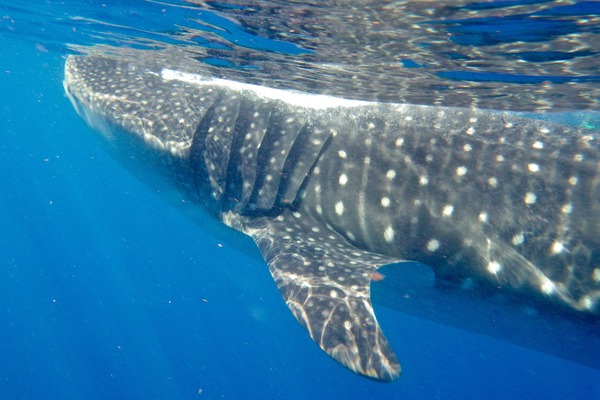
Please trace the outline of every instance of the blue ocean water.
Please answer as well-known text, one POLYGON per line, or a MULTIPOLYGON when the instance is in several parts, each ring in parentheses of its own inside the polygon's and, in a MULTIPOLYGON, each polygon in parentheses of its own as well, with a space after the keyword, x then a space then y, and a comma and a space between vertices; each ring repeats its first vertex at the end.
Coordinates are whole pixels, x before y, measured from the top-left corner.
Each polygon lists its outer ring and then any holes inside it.
MULTIPOLYGON (((351 373, 329 358, 313 343, 288 310, 258 253, 240 253, 246 239, 238 237, 225 244, 186 218, 112 160, 99 148, 89 127, 76 115, 62 89, 62 70, 68 50, 64 43, 93 44, 93 35, 80 36, 81 26, 70 23, 68 17, 95 14, 100 21, 103 8, 121 6, 121 21, 144 31, 160 31, 176 22, 164 24, 144 15, 147 3, 47 2, 0 5, 0 134, 0 355, 0 397, 4 399, 203 399, 294 399, 317 398, 370 399, 507 399, 600 399, 600 370, 483 335, 409 315, 375 304, 378 319, 405 367, 401 379, 389 384, 376 383, 351 373)), ((239 40, 261 41, 259 46, 271 45, 239 32, 239 40)), ((115 33, 128 34, 129 30, 118 31, 119 21, 112 20, 115 33)))

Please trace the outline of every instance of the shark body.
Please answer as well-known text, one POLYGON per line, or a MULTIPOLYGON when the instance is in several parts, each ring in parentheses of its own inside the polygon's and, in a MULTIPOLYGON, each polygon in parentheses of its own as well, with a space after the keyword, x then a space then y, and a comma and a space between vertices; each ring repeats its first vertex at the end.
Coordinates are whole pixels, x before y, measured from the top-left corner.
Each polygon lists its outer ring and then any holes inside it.
POLYGON ((430 265, 438 279, 466 285, 479 284, 520 293, 548 306, 596 316, 600 311, 600 151, 598 134, 499 112, 472 109, 369 102, 275 89, 215 78, 198 71, 170 66, 144 55, 134 58, 102 55, 70 56, 65 65, 65 89, 79 113, 93 126, 104 132, 107 142, 126 158, 136 157, 169 178, 184 195, 213 217, 254 238, 289 308, 319 346, 340 363, 359 374, 385 381, 399 377, 401 366, 377 323, 370 299, 370 283, 374 272, 383 265, 413 260, 430 265))

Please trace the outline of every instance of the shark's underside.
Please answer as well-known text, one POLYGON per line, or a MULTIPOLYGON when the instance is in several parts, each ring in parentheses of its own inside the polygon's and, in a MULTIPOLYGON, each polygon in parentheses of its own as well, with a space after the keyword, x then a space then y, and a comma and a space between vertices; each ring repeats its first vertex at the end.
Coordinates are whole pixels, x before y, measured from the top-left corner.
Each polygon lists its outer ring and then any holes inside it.
POLYGON ((376 320, 370 300, 370 279, 379 266, 413 259, 430 265, 439 280, 488 285, 524 294, 546 305, 592 315, 600 313, 600 162, 598 133, 518 117, 512 114, 472 109, 364 102, 268 88, 213 78, 197 71, 152 58, 151 53, 141 53, 138 58, 98 55, 68 57, 65 69, 65 89, 80 114, 105 134, 109 144, 123 156, 149 162, 148 168, 157 169, 201 209, 254 239, 291 311, 324 351, 353 371, 379 380, 392 380, 400 374, 400 366, 376 320))

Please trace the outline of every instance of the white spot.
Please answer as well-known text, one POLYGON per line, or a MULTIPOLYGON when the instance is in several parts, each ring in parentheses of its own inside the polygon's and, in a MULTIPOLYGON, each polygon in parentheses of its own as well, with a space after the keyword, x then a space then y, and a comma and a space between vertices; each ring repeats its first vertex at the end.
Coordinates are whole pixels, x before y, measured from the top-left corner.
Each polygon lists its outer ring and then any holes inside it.
POLYGON ((390 169, 390 170, 387 171, 386 176, 389 180, 395 179, 393 178, 397 175, 396 174, 395 170, 390 169))
POLYGON ((339 150, 341 151, 338 151, 338 154, 340 158, 345 159, 347 157, 347 153, 343 150, 339 150))
POLYGON ((584 308, 589 309, 591 310, 594 306, 594 300, 588 296, 584 296, 581 302, 584 308))
POLYGON ((463 147, 463 151, 466 152, 470 152, 472 150, 472 146, 469 144, 465 144, 463 147))
POLYGON ((553 254, 557 254, 561 253, 565 250, 564 243, 556 241, 552 244, 551 249, 551 250, 553 254))
POLYGON ((403 145, 404 141, 404 139, 402 138, 398 138, 395 142, 395 146, 397 147, 401 147, 403 145))
POLYGON ((466 131, 467 134, 469 135, 473 135, 475 133, 475 129, 473 127, 469 127, 466 131))
POLYGON ((592 277, 595 282, 600 282, 600 268, 594 268, 593 272, 592 273, 592 277))
POLYGON ((540 169, 539 165, 534 163, 530 163, 529 165, 528 163, 528 170, 531 172, 538 172, 540 169))
POLYGON ((493 177, 492 177, 488 179, 487 182, 490 187, 495 188, 498 186, 498 182, 497 178, 493 177))
POLYGON ((389 243, 393 241, 395 233, 394 229, 390 226, 389 226, 385 229, 384 234, 384 239, 389 243))
POLYGON ((368 129, 371 130, 375 128, 375 124, 371 122, 369 122, 367 126, 368 129))
POLYGON ((344 206, 343 202, 340 201, 335 204, 335 210, 336 214, 341 216, 343 214, 344 210, 344 206))
POLYGON ((365 165, 369 165, 371 161, 370 158, 371 157, 365 157, 364 162, 365 165))
POLYGON ((574 154, 573 160, 579 162, 583 161, 584 158, 582 154, 576 154, 575 156, 574 154))
POLYGON ((442 212, 443 216, 448 217, 450 217, 452 214, 454 210, 454 207, 451 205, 445 205, 442 210, 442 212))
POLYGON ((488 214, 484 212, 481 212, 478 216, 479 221, 483 222, 487 222, 488 220, 488 214))
POLYGON ((546 127, 541 127, 539 130, 541 133, 546 134, 550 132, 550 130, 546 127))
POLYGON ((578 178, 573 176, 568 179, 569 184, 573 186, 577 184, 578 182, 578 178))
POLYGON ((411 116, 406 116, 404 119, 407 121, 412 121, 413 117, 411 116))
POLYGON ((465 166, 461 166, 456 169, 456 175, 459 176, 464 176, 467 172, 467 168, 465 166))
POLYGON ((434 252, 439 249, 440 245, 439 241, 435 239, 433 239, 428 242, 426 247, 429 252, 434 252))
POLYGON ((295 211, 297 212, 293 212, 292 214, 295 218, 300 219, 302 216, 299 212, 295 211))
POLYGON ((553 293, 555 289, 555 284, 547 278, 543 278, 543 280, 540 286, 540 290, 541 289, 543 293, 548 295, 553 293))
POLYGON ((334 290, 331 290, 330 293, 330 297, 332 298, 336 298, 338 297, 338 293, 334 290))
POLYGON ((539 141, 535 141, 532 146, 533 148, 538 149, 543 149, 544 145, 544 143, 539 141))
POLYGON ((537 200, 537 196, 533 193, 528 191, 524 197, 524 203, 530 205, 536 203, 537 200))
POLYGON ((514 235, 512 239, 512 243, 515 247, 516 246, 523 244, 525 239, 524 235, 521 231, 521 233, 514 235))
POLYGON ((421 176, 419 179, 419 184, 422 186, 424 186, 428 184, 428 177, 426 176, 421 176))
POLYGON ((569 214, 573 211, 573 207, 571 203, 567 203, 561 207, 561 212, 565 214, 569 214))
POLYGON ((495 275, 502 270, 502 265, 496 261, 490 261, 487 266, 487 270, 491 273, 495 275))
POLYGON ((321 205, 316 205, 315 209, 317 213, 317 214, 322 215, 323 212, 322 207, 321 205))
POLYGON ((344 185, 346 185, 348 178, 346 174, 341 174, 339 178, 339 184, 343 186, 344 185))
POLYGON ((469 123, 472 123, 473 124, 477 122, 477 118, 475 117, 470 117, 469 119, 469 123))
POLYGON ((384 207, 389 207, 391 203, 391 200, 387 197, 382 197, 381 200, 381 205, 384 207))
POLYGON ((499 162, 503 162, 505 159, 503 155, 497 155, 496 157, 496 161, 499 162))
POLYGON ((345 322, 344 320, 344 326, 346 330, 351 330, 352 326, 352 323, 350 321, 346 320, 345 322))

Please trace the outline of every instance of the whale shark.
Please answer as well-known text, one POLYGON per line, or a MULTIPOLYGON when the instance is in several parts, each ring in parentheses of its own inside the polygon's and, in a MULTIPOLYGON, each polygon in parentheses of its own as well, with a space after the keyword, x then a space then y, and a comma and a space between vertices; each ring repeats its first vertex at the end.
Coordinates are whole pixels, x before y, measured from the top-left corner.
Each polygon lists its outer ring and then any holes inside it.
POLYGON ((171 184, 176 194, 207 218, 252 237, 280 291, 292 313, 320 348, 348 369, 375 380, 390 381, 400 377, 401 367, 373 312, 370 286, 379 268, 393 263, 400 270, 409 260, 429 265, 437 280, 461 288, 476 286, 518 295, 556 312, 596 317, 600 314, 600 146, 598 132, 522 117, 514 113, 482 109, 367 101, 271 87, 215 77, 198 65, 183 65, 154 56, 152 52, 141 52, 136 56, 112 54, 73 55, 65 60, 64 89, 79 114, 101 134, 103 144, 142 179, 158 176, 171 184))

